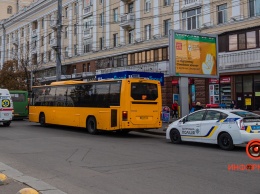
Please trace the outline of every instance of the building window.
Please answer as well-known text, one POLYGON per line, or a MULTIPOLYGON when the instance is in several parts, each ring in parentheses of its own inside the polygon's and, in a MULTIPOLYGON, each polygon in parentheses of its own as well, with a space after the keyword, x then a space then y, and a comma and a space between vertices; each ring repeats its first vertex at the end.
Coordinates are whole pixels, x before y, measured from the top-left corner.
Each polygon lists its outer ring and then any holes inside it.
POLYGON ((250 31, 252 32, 248 32, 246 33, 247 45, 247 49, 254 48, 256 48, 256 31, 250 31))
POLYGON ((99 41, 100 43, 100 50, 102 50, 104 46, 103 43, 103 37, 101 37, 99 41))
POLYGON ((21 32, 21 37, 24 37, 24 29, 22 27, 21 32))
POLYGON ((12 14, 12 6, 8 6, 7 9, 7 14, 12 14))
POLYGON ((259 16, 260 14, 260 1, 258 0, 249 0, 249 15, 250 17, 259 16))
POLYGON ((132 3, 131 2, 128 6, 128 13, 133 13, 134 11, 134 4, 132 3))
POLYGON ((41 36, 41 46, 44 46, 44 36, 41 36))
POLYGON ((74 35, 78 34, 77 33, 77 24, 74 24, 74 35))
POLYGON ((65 38, 69 37, 68 36, 68 27, 65 27, 65 38))
POLYGON ((74 54, 75 56, 78 55, 78 51, 77 53, 78 47, 77 49, 78 45, 76 43, 74 46, 74 54))
POLYGON ((118 46, 118 34, 116 33, 117 34, 113 34, 113 46, 116 47, 118 46))
POLYGON ((68 18, 68 7, 65 7, 65 18, 68 18))
POLYGON ((86 64, 83 64, 83 72, 86 72, 86 64))
POLYGON ((103 26, 104 20, 103 22, 104 17, 103 19, 103 13, 101 13, 100 16, 100 26, 103 26))
POLYGON ((166 20, 164 20, 164 35, 167 35, 168 36, 170 28, 170 19, 166 20))
POLYGON ((91 52, 92 48, 92 43, 88 41, 84 41, 83 45, 83 49, 84 53, 86 53, 91 52))
POLYGON ((69 47, 65 47, 65 56, 66 58, 69 57, 69 47))
POLYGON ((88 63, 87 66, 87 72, 90 72, 90 63, 88 63))
POLYGON ((157 50, 154 50, 154 61, 159 61, 159 49, 155 49, 157 50))
POLYGON ((118 8, 117 8, 113 10, 113 16, 114 22, 118 22, 118 8))
POLYGON ((130 44, 134 43, 134 30, 130 30, 129 33, 128 37, 129 41, 129 45, 130 44))
POLYGON ((233 35, 229 35, 229 51, 232 51, 237 50, 237 34, 233 35))
POLYGON ((147 25, 145 27, 145 40, 150 40, 151 38, 151 24, 147 25))
POLYGON ((227 4, 223 4, 218 6, 217 5, 218 11, 218 24, 226 23, 227 21, 227 4))
POLYGON ((246 37, 244 33, 242 34, 238 34, 238 48, 239 50, 244 49, 246 49, 246 37))
POLYGON ((201 8, 196 8, 198 9, 189 10, 182 13, 183 25, 184 30, 192 30, 196 29, 200 27, 201 19, 201 8))
POLYGON ((75 3, 74 6, 74 15, 77 15, 78 11, 78 3, 75 3))
POLYGON ((50 50, 49 52, 48 50, 48 61, 51 61, 51 55, 52 55, 50 50))
POLYGON ((51 43, 52 35, 52 33, 50 33, 48 37, 49 37, 49 45, 51 43))
POLYGON ((41 62, 44 62, 44 53, 41 53, 41 62))
POLYGON ((44 19, 43 17, 41 23, 42 21, 42 28, 44 28, 44 19))
POLYGON ((171 0, 164 0, 164 6, 169 6, 171 4, 171 0))
POLYGON ((150 12, 151 8, 151 0, 145 0, 145 12, 150 12))
POLYGON ((0 46, 2 46, 2 35, 0 38, 0 46))
POLYGON ((162 49, 162 60, 168 60, 168 47, 166 47, 162 49))

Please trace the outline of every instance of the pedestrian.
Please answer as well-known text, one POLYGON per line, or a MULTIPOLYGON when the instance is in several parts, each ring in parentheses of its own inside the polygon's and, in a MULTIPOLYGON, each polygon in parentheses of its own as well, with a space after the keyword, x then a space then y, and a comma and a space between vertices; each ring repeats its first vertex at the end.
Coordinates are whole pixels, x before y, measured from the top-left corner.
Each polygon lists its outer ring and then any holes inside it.
POLYGON ((203 107, 200 102, 197 102, 195 106, 195 110, 193 111, 195 111, 199 110, 204 108, 203 107))
POLYGON ((178 117, 178 105, 177 101, 174 101, 173 105, 172 103, 172 107, 173 113, 172 118, 176 117, 177 119, 178 117))
POLYGON ((236 108, 236 105, 234 100, 232 100, 230 106, 231 110, 232 109, 236 108))

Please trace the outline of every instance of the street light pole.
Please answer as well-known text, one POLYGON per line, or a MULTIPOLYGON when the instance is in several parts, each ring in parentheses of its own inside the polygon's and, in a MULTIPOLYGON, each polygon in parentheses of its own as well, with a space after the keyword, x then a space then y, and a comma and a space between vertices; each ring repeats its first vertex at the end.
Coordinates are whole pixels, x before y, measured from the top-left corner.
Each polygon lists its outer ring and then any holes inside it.
POLYGON ((57 41, 56 58, 56 81, 60 81, 61 79, 61 36, 62 20, 62 0, 58 0, 58 10, 57 27, 57 41))

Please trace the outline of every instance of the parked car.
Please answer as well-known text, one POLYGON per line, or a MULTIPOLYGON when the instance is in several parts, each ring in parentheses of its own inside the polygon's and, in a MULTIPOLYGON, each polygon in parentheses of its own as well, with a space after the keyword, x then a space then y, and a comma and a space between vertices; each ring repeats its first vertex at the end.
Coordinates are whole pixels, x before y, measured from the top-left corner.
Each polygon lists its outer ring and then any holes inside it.
POLYGON ((253 139, 260 139, 260 115, 248 111, 237 109, 226 109, 213 108, 209 109, 203 109, 189 114, 178 120, 171 123, 168 127, 166 131, 166 139, 172 140, 170 141, 175 144, 180 143, 183 141, 201 142, 205 143, 218 144, 222 149, 227 150, 232 150, 235 145, 243 144, 248 142, 253 139))

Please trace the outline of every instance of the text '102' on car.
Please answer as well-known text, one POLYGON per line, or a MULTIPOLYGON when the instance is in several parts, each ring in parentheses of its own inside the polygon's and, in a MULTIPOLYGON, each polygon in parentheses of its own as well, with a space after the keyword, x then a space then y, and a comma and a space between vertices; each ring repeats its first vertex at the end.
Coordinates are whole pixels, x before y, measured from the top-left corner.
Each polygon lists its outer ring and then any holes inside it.
POLYGON ((260 115, 248 111, 237 109, 219 109, 203 109, 192 113, 182 118, 171 123, 168 127, 166 131, 166 139, 170 139, 172 143, 177 144, 183 141, 198 142, 216 144, 221 148, 225 150, 232 150, 235 145, 245 144, 246 143, 253 139, 260 139, 260 115))

